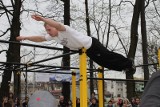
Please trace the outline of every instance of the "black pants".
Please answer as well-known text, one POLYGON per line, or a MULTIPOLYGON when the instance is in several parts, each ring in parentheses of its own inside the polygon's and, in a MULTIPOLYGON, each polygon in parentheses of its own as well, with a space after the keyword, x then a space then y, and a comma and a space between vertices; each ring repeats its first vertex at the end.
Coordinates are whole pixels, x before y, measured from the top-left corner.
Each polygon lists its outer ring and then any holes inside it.
POLYGON ((109 69, 114 70, 121 71, 127 68, 131 68, 132 65, 132 61, 117 53, 113 52, 110 51, 101 44, 96 38, 92 38, 92 43, 91 47, 87 50, 87 56, 92 59, 92 60, 98 64, 103 67, 105 67, 109 69))

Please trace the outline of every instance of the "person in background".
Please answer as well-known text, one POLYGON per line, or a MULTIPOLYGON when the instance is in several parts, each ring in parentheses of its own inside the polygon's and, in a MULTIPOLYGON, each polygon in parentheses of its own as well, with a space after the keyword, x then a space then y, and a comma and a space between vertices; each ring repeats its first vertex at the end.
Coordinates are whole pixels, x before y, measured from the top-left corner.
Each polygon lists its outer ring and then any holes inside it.
POLYGON ((11 92, 10 91, 8 98, 8 100, 12 100, 13 102, 14 98, 14 94, 11 92))
POLYGON ((69 107, 68 101, 67 103, 64 99, 64 97, 65 96, 61 95, 60 94, 59 99, 58 107, 69 107))
POLYGON ((130 102, 126 97, 123 101, 123 107, 132 107, 131 103, 130 102))
POLYGON ((110 98, 110 102, 111 100, 112 102, 113 107, 116 107, 116 102, 114 98, 110 98))
POLYGON ((80 98, 77 98, 76 101, 76 107, 80 107, 80 98))
POLYGON ((110 100, 109 99, 107 107, 114 107, 112 101, 110 100))
POLYGON ((23 103, 22 102, 23 107, 28 107, 28 102, 29 100, 28 96, 26 96, 23 103))
POLYGON ((97 101, 98 104, 98 99, 96 98, 96 94, 97 93, 93 92, 92 91, 90 100, 92 100, 92 98, 95 98, 97 101))
POLYGON ((135 98, 133 96, 131 99, 131 103, 132 107, 135 107, 135 98))
POLYGON ((141 98, 137 97, 135 99, 135 107, 140 107, 140 99, 141 98))
POLYGON ((70 100, 69 99, 68 104, 69 106, 67 107, 72 107, 72 101, 70 100))
POLYGON ((148 81, 144 89, 143 93, 141 97, 140 106, 138 107, 160 107, 160 70, 159 70, 156 72, 152 73, 151 77, 148 81))
POLYGON ((123 107, 123 99, 121 98, 119 98, 117 103, 117 107, 123 107))
POLYGON ((14 105, 14 94, 11 92, 10 92, 8 97, 8 101, 13 107, 14 105))
POLYGON ((90 107, 98 107, 97 99, 96 98, 92 98, 91 100, 91 104, 90 107))
POLYGON ((13 105, 9 102, 8 97, 4 96, 3 99, 2 103, 2 107, 13 107, 13 105))
POLYGON ((22 107, 21 100, 20 102, 19 98, 16 97, 14 101, 14 107, 22 107))
POLYGON ((92 98, 96 97, 95 92, 92 92, 91 94, 91 98, 92 98))

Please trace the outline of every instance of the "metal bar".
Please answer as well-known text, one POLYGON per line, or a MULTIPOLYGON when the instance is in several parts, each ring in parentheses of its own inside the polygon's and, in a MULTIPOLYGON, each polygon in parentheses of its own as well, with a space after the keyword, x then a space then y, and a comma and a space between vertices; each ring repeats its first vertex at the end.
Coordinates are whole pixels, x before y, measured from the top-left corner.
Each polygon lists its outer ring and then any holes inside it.
POLYGON ((76 107, 76 74, 73 70, 72 75, 72 107, 76 107))
POLYGON ((147 66, 154 65, 158 65, 160 63, 156 62, 158 63, 147 64, 137 65, 134 67, 138 67, 147 66))
POLYGON ((87 64, 86 59, 87 55, 86 57, 86 49, 85 48, 82 48, 81 52, 82 51, 80 55, 80 107, 87 107, 88 106, 87 99, 88 98, 87 95, 88 95, 87 92, 87 73, 86 68, 87 64))
MULTIPOLYGON (((62 69, 57 69, 55 70, 51 70, 47 71, 39 70, 35 71, 27 70, 27 73, 28 72, 32 72, 45 73, 50 73, 63 74, 71 74, 73 73, 64 72, 60 72, 58 70, 64 70, 62 69), (52 72, 54 71, 58 71, 58 72, 52 72)), ((15 71, 12 69, 4 69, 0 68, 0 70, 6 70, 15 71)), ((26 71, 20 71, 22 72, 26 72, 26 71)))
POLYGON ((18 65, 22 65, 26 66, 26 64, 15 62, 0 62, 2 64, 9 64, 18 65))
POLYGON ((42 60, 28 64, 31 65, 32 65, 43 62, 54 59, 58 58, 69 55, 75 54, 75 52, 70 52, 68 53, 56 56, 42 60))
MULTIPOLYGON (((62 68, 58 69, 54 68, 46 68, 42 69, 34 70, 36 71, 41 70, 42 71, 48 71, 46 70, 54 71, 61 70, 65 70, 62 68)), ((28 69, 31 71, 34 71, 32 70, 28 69)))
MULTIPOLYGON (((103 104, 104 100, 103 95, 104 97, 103 88, 103 80, 98 80, 98 95, 99 107, 104 107, 104 102, 103 104)), ((103 73, 102 75, 103 68, 102 67, 99 67, 98 71, 99 70, 98 74, 98 78, 103 78, 103 73)))
POLYGON ((2 65, 0 65, 1 68, 4 68, 5 67, 3 63, 2 65))
POLYGON ((149 80, 139 80, 127 79, 120 79, 108 78, 86 78, 89 79, 102 80, 106 80, 119 81, 127 81, 140 82, 147 82, 149 80))
MULTIPOLYGON (((32 65, 35 66, 48 67, 59 68, 61 68, 68 69, 66 68, 70 69, 68 68, 73 69, 80 69, 76 67, 62 66, 64 67, 60 66, 56 66, 48 65, 36 64, 37 65, 32 65)), ((30 67, 29 65, 28 67, 30 67)))
POLYGON ((40 70, 36 71, 32 71, 28 70, 27 72, 33 72, 44 73, 48 73, 61 74, 71 74, 73 73, 65 72, 58 72, 60 71, 56 72, 58 71, 54 72, 53 71, 55 70, 49 71, 45 71, 41 70, 43 71, 40 70))
MULTIPOLYGON (((53 59, 59 58, 67 55, 75 54, 77 52, 71 52, 69 53, 68 53, 57 56, 50 58, 42 60, 28 64, 24 64, 15 62, 0 62, 0 63, 7 64, 13 64, 22 65, 26 66, 26 65, 30 66, 34 66, 33 65, 38 63, 47 61, 53 59)), ((19 68, 22 69, 26 67, 21 67, 23 68, 19 68)))
POLYGON ((28 76, 27 69, 28 71, 27 67, 26 65, 26 67, 25 70, 26 68, 25 73, 25 77, 26 75, 25 80, 25 97, 27 97, 28 91, 28 76))
POLYGON ((37 68, 33 67, 35 68, 30 68, 27 70, 35 70, 40 69, 45 67, 35 67, 37 68))
MULTIPOLYGON (((74 67, 66 66, 56 66, 48 65, 37 64, 32 66, 36 66, 47 67, 59 68, 70 69, 80 69, 78 67, 74 67)), ((97 70, 95 69, 89 69, 89 68, 86 70, 97 70)))
MULTIPOLYGON (((26 66, 27 64, 29 70, 29 67, 37 67, 35 66, 40 67, 47 67, 58 68, 71 69, 80 69, 77 67, 64 66, 60 66, 46 65, 38 64, 30 66, 30 64, 19 63, 15 62, 0 62, 0 63, 4 64, 8 64, 19 65, 26 66)), ((87 70, 97 71, 97 69, 90 69, 88 68, 87 70)), ((20 67, 19 69, 21 69, 20 67)), ((87 73, 89 73, 88 71, 87 73)), ((17 69, 16 68, 16 70, 17 70, 17 69)))
MULTIPOLYGON (((63 66, 63 67, 62 66, 58 66, 46 65, 38 64, 30 66, 30 64, 19 63, 15 62, 0 62, 0 63, 5 64, 10 64, 17 65, 21 65, 26 66, 26 64, 28 68, 31 67, 37 66, 40 67, 48 67, 57 68, 64 68, 64 69, 68 68, 75 69, 80 69, 76 67, 63 66)), ((21 69, 23 68, 18 68, 21 69)), ((16 68, 16 70, 17 70, 17 69, 16 68)))
POLYGON ((17 44, 25 46, 35 47, 42 48, 50 49, 59 50, 65 50, 63 48, 59 48, 46 46, 38 45, 25 43, 20 42, 10 41, 0 40, 0 43, 8 43, 17 44))
MULTIPOLYGON (((26 66, 27 65, 23 63, 13 62, 0 62, 2 64, 9 64, 18 65, 22 65, 26 66)), ((151 64, 136 65, 135 67, 137 67, 146 66, 160 64, 158 63, 153 63, 151 64)), ((49 67, 53 67, 55 66, 42 65, 33 65, 36 66, 49 67)), ((92 72, 97 72, 97 69, 92 69, 88 68, 87 70, 95 70, 93 71, 92 72)), ((74 67, 70 67, 71 69, 80 69, 75 67, 74 67)), ((56 66, 59 68, 61 66, 56 66)), ((65 68, 69 68, 69 67, 65 67, 65 68)), ((90 72, 86 72, 89 73, 90 73, 90 72)), ((29 67, 29 66, 28 65, 28 67, 29 67)))
POLYGON ((45 68, 43 67, 39 67, 35 68, 27 69, 29 70, 45 70, 54 69, 56 68, 50 67, 45 68))
POLYGON ((0 68, 0 70, 4 70, 13 71, 13 69, 12 69, 0 68))
POLYGON ((47 70, 27 70, 30 72, 43 72, 44 71, 45 72, 50 71, 48 72, 52 71, 50 72, 61 70, 65 70, 63 69, 59 68, 61 69, 57 69, 47 70))

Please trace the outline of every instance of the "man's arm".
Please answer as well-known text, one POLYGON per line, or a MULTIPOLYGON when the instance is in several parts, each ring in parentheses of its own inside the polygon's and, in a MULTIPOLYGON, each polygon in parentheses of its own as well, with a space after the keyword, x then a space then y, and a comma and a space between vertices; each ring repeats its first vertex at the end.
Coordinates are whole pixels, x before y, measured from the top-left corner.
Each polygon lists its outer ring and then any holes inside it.
POLYGON ((42 16, 36 14, 31 16, 31 17, 37 21, 42 21, 47 24, 55 28, 60 31, 65 31, 66 30, 65 26, 61 23, 55 21, 51 19, 42 17, 42 16))
POLYGON ((18 41, 27 40, 35 42, 41 42, 46 41, 45 37, 43 36, 19 36, 16 38, 18 41))

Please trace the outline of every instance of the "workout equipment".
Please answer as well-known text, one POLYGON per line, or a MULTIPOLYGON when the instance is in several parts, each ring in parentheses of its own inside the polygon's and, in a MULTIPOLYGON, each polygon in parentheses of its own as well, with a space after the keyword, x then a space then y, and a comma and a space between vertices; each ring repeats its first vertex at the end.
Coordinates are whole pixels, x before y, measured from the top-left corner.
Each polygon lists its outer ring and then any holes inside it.
MULTIPOLYGON (((69 53, 63 54, 65 55, 54 56, 54 57, 42 60, 32 63, 28 64, 24 64, 15 62, 0 62, 0 70, 6 70, 6 69, 10 71, 17 71, 19 70, 20 72, 24 70, 22 69, 25 69, 25 72, 42 72, 43 70, 43 73, 56 73, 52 71, 56 71, 55 67, 56 68, 62 69, 66 68, 75 69, 79 69, 79 68, 73 67, 69 67, 53 66, 38 64, 39 63, 50 60, 57 58, 64 57, 62 56, 69 55, 80 52, 80 96, 81 107, 87 107, 87 79, 94 79, 98 80, 98 86, 99 90, 98 88, 99 98, 99 107, 103 107, 103 93, 102 80, 106 80, 121 81, 127 81, 142 82, 146 82, 149 80, 140 80, 126 79, 122 79, 106 78, 102 78, 102 75, 100 71, 98 74, 98 78, 87 78, 86 70, 94 70, 93 72, 97 71, 98 70, 91 69, 87 69, 86 66, 87 65, 86 60, 86 49, 83 48, 81 51, 73 51, 69 53), (11 65, 11 67, 6 68, 2 68, 7 65, 11 65), (22 66, 22 68, 17 68, 18 66, 22 66)), ((19 45, 29 46, 43 48, 57 50, 63 50, 65 49, 59 48, 51 47, 36 45, 23 43, 17 42, 13 42, 0 40, 1 43, 11 43, 19 45)), ((63 73, 65 74, 72 74, 72 86, 73 84, 72 90, 73 94, 72 95, 73 106, 73 107, 77 106, 75 104, 76 95, 75 93, 76 93, 75 89, 76 85, 75 80, 75 74, 73 73, 63 73)), ((159 64, 159 68, 160 66, 160 48, 158 51, 158 63, 150 64, 138 65, 135 67, 140 67, 144 66, 155 65, 159 64)), ((35 104, 39 104, 41 102, 37 102, 41 100, 39 96, 38 98, 37 96, 35 104)), ((57 73, 61 73, 63 72, 55 72, 57 73)), ((38 107, 42 107, 44 106, 38 106, 38 107)), ((45 104, 45 106, 43 107, 47 107, 46 106, 45 104)), ((48 107, 50 107, 51 106, 47 106, 48 107)), ((26 77, 27 79, 27 74, 26 77)), ((42 102, 44 103, 43 100, 42 102)), ((30 106, 33 107, 35 106, 30 106)))

